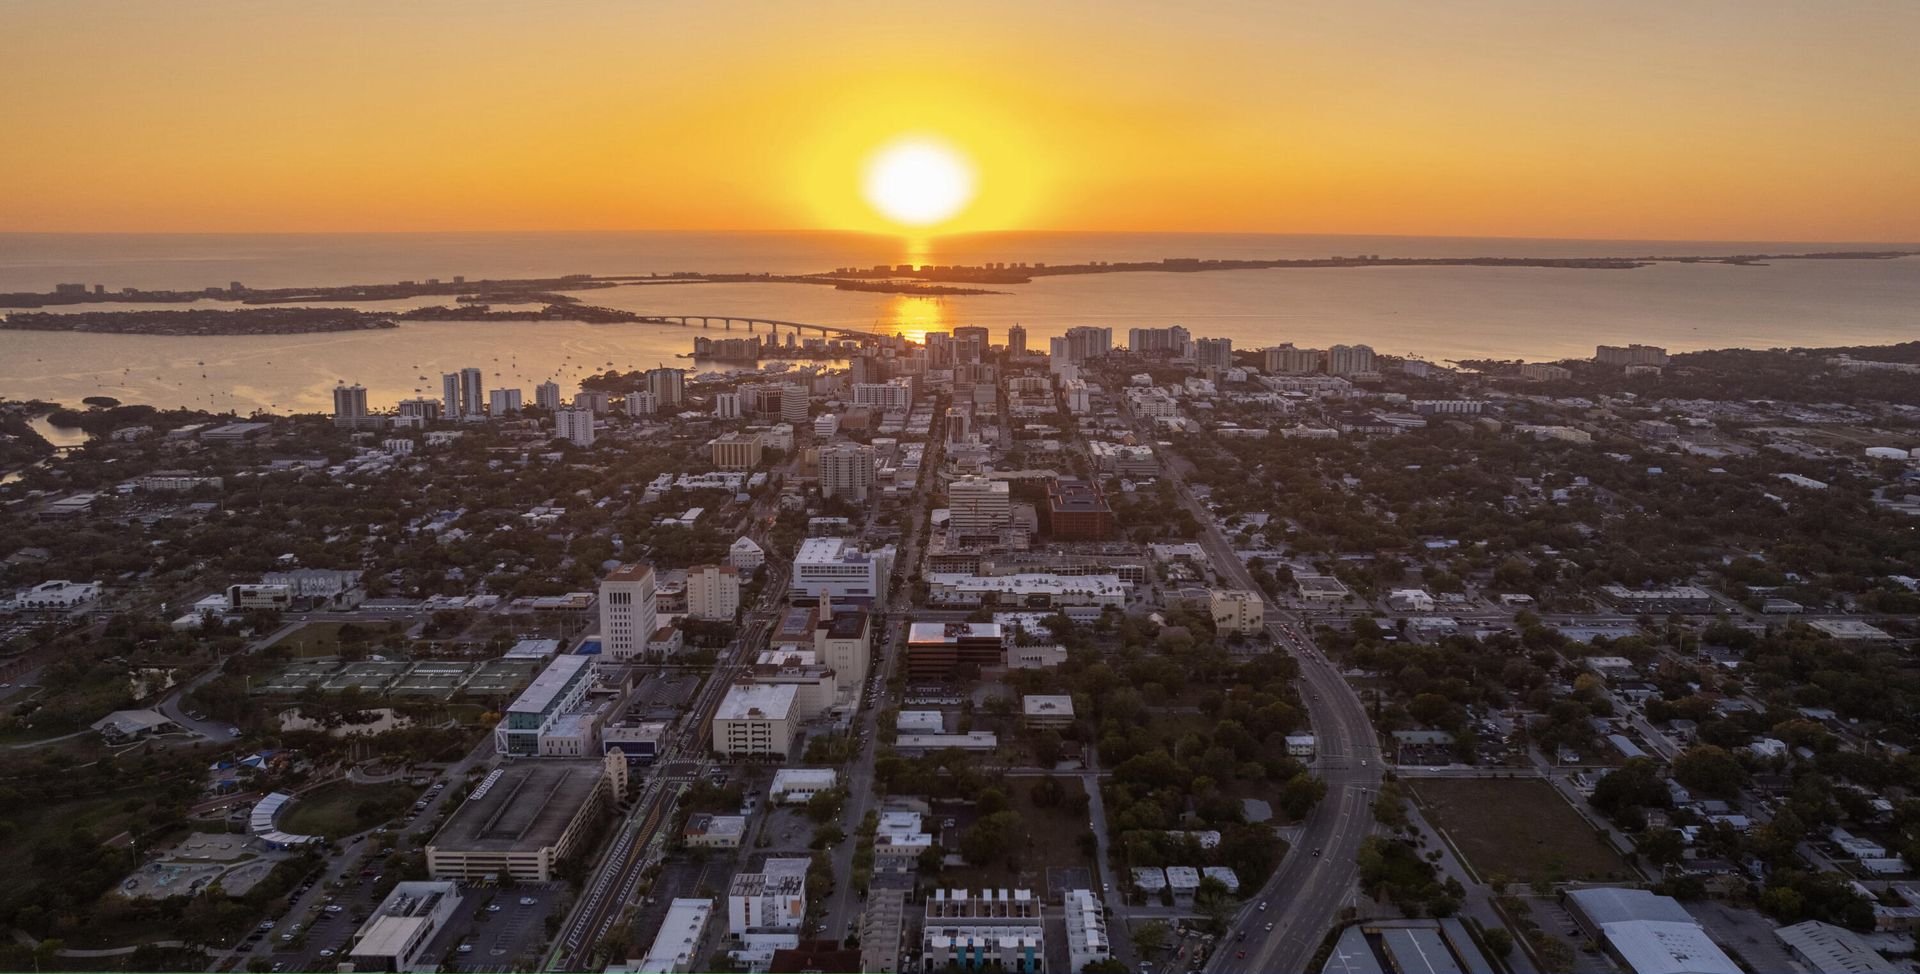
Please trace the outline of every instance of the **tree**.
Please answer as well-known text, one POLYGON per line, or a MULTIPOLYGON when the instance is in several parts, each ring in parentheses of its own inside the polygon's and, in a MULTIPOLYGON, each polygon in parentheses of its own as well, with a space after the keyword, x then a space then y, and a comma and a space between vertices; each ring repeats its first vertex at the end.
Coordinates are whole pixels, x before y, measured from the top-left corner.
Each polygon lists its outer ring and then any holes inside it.
POLYGON ((1019 814, 1010 810, 993 813, 981 818, 965 831, 960 840, 960 853, 966 861, 974 865, 984 865, 1012 851, 1023 830, 1019 814))
POLYGON ((1504 928, 1495 927, 1482 930, 1482 940, 1489 954, 1496 960, 1503 959, 1511 952, 1513 945, 1512 935, 1504 928))
POLYGON ((1689 789, 1718 798, 1736 798, 1747 779, 1747 773, 1734 756, 1723 748, 1711 745, 1697 745, 1687 749, 1673 763, 1674 777, 1689 789))
POLYGON ((1168 925, 1162 920, 1148 920, 1132 930, 1132 940, 1135 948, 1145 955, 1157 954, 1165 949, 1169 933, 1168 925))

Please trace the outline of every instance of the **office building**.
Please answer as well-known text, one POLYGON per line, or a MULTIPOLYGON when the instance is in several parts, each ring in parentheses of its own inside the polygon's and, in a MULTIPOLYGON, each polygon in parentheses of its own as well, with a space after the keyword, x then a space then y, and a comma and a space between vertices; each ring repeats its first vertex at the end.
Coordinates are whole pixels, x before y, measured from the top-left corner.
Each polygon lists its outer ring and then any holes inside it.
POLYGON ((1009 526, 1011 514, 1009 485, 1007 481, 974 476, 958 478, 948 485, 949 532, 956 534, 990 533, 1009 526))
POLYGON ((539 384, 536 388, 536 406, 549 411, 558 411, 562 405, 559 385, 551 380, 539 384))
POLYGON ((357 971, 429 972, 438 970, 442 957, 429 954, 427 948, 437 935, 457 913, 461 898, 456 883, 443 881, 406 881, 397 883, 354 934, 346 955, 357 971))
POLYGON ((714 394, 712 414, 715 418, 725 420, 740 419, 742 415, 741 398, 738 392, 723 392, 714 394))
POLYGON ((750 538, 742 536, 729 547, 728 564, 743 571, 752 571, 762 566, 765 561, 765 550, 750 538))
POLYGON ((1016 324, 1008 328, 1006 348, 1011 355, 1023 355, 1027 349, 1027 331, 1022 325, 1016 324))
POLYGON ((730 565, 702 565, 689 568, 687 576, 687 616, 698 619, 732 621, 737 616, 740 605, 740 570, 730 565))
POLYGON ((793 606, 784 611, 771 637, 772 644, 785 652, 793 650, 811 650, 816 661, 832 671, 837 703, 850 704, 856 700, 868 673, 872 642, 872 616, 865 608, 849 605, 836 605, 832 597, 827 595, 814 606, 793 606))
POLYGON ((333 421, 336 428, 352 430, 371 425, 367 407, 366 388, 358 383, 350 386, 341 384, 333 389, 333 421))
POLYGON ((594 414, 590 408, 570 407, 559 410, 555 413, 555 438, 564 439, 578 447, 589 447, 594 444, 596 435, 594 414))
POLYGON ((658 401, 652 392, 644 390, 634 390, 625 395, 623 405, 625 414, 630 417, 652 416, 659 411, 658 401))
POLYGON ((1113 513, 1097 487, 1085 481, 1057 478, 1048 482, 1046 499, 1040 510, 1043 530, 1056 541, 1092 541, 1109 540, 1113 531, 1113 513))
POLYGON ((650 948, 634 969, 645 974, 678 974, 705 969, 705 960, 699 953, 714 907, 713 900, 706 898, 673 898, 650 948))
POLYGON ((1232 341, 1228 338, 1203 338, 1194 341, 1194 354, 1196 366, 1201 369, 1213 368, 1223 370, 1232 367, 1232 341))
POLYGON ((1210 593, 1210 603, 1213 620, 1217 631, 1223 634, 1229 633, 1256 634, 1264 628, 1264 604, 1258 592, 1244 590, 1214 589, 1210 593))
POLYGON ((647 391, 653 395, 659 408, 669 410, 676 409, 685 403, 685 375, 682 369, 661 367, 648 370, 645 374, 647 391))
POLYGON ((1326 373, 1337 376, 1349 376, 1358 373, 1372 372, 1376 370, 1375 354, 1371 346, 1363 345, 1335 345, 1328 349, 1326 373))
POLYGON ((806 425, 810 415, 810 397, 805 387, 797 383, 784 383, 779 385, 780 413, 781 420, 799 429, 806 425))
POLYGON ((1022 696, 1022 718, 1025 726, 1035 729, 1064 729, 1072 725, 1075 718, 1075 712, 1071 695, 1061 694, 1030 694, 1022 696))
POLYGON ((760 465, 763 459, 765 439, 760 435, 752 433, 728 432, 709 442, 710 458, 714 466, 722 470, 749 470, 760 465))
POLYGON ((991 967, 1018 974, 1036 974, 1044 968, 1044 928, 1039 901, 1030 890, 983 890, 976 896, 965 890, 938 889, 926 900, 922 936, 922 956, 926 971, 957 967, 971 971, 991 967))
POLYGON ((768 858, 757 872, 735 874, 729 886, 728 902, 729 912, 728 933, 737 938, 755 932, 800 930, 806 914, 806 877, 811 861, 805 858, 768 858))
POLYGON ((1088 965, 1111 958, 1111 943, 1102 903, 1097 895, 1086 889, 1073 889, 1063 893, 1065 925, 1070 973, 1083 971, 1088 965))
POLYGON ((799 688, 791 684, 740 683, 729 687, 712 720, 712 749, 723 757, 768 756, 786 759, 789 755, 797 722, 795 711, 799 688))
POLYGON ((494 389, 489 394, 489 415, 496 417, 517 414, 523 409, 523 391, 514 387, 510 389, 494 389))
POLYGON ((979 670, 1002 665, 1005 659, 1005 642, 1002 627, 996 623, 944 622, 915 622, 910 625, 906 653, 906 670, 910 680, 950 680, 964 671, 977 675, 979 670))
POLYGON ((596 657, 570 654, 556 657, 503 712, 494 734, 497 753, 505 756, 522 757, 541 754, 541 738, 551 730, 561 715, 576 708, 585 698, 594 681, 596 657))
POLYGON ((840 497, 858 503, 865 503, 876 481, 875 453, 870 445, 848 442, 827 444, 818 450, 819 479, 822 496, 826 498, 840 497))
POLYGON ((1265 371, 1281 374, 1307 374, 1321 371, 1327 353, 1324 349, 1298 348, 1289 343, 1263 350, 1265 371))
POLYGON ((792 600, 799 602, 825 597, 836 603, 858 605, 881 609, 885 607, 895 554, 891 545, 866 551, 842 538, 809 538, 802 543, 793 560, 789 594, 792 600))
POLYGON ((427 870, 434 879, 471 881, 509 876, 520 882, 546 883, 556 880, 555 867, 595 830, 599 810, 612 796, 625 792, 626 762, 617 754, 602 760, 517 761, 490 772, 456 809, 426 848, 427 870))
POLYGON ((647 565, 628 565, 615 570, 602 580, 599 589, 600 620, 603 655, 613 662, 626 662, 645 655, 647 644, 657 626, 656 582, 652 568, 647 565))

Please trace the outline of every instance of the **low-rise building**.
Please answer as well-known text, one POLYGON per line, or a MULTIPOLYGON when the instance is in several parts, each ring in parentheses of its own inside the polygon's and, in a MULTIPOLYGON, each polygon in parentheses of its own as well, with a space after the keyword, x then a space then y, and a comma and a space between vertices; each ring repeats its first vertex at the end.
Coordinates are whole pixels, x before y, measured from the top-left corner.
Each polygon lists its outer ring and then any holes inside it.
POLYGON ((728 897, 729 933, 737 938, 757 932, 796 931, 801 927, 806 911, 806 878, 810 861, 804 858, 771 858, 765 861, 758 872, 735 873, 730 885, 728 897))
POLYGON ((1218 631, 1224 633, 1254 634, 1264 629, 1264 603, 1259 593, 1247 590, 1227 589, 1214 589, 1210 594, 1210 603, 1213 620, 1218 631))
POLYGON ((461 900, 457 884, 445 881, 404 881, 397 884, 353 936, 347 957, 358 971, 427 972, 438 970, 442 957, 429 954, 428 947, 435 937, 456 914, 461 900))
POLYGON ((1026 695, 1022 698, 1023 722, 1031 729, 1065 729, 1074 722, 1074 710, 1072 697, 1068 695, 1026 695))
POLYGON ((682 833, 683 842, 689 847, 734 849, 741 846, 745 831, 746 817, 741 815, 719 815, 708 813, 697 813, 689 816, 682 833))
POLYGON ((820 793, 834 789, 838 783, 837 773, 834 769, 796 768, 781 768, 775 772, 769 791, 769 801, 775 804, 804 804, 820 793))
POLYGON ((1063 895, 1066 937, 1070 972, 1082 972, 1088 965, 1111 958, 1111 943, 1102 903, 1090 889, 1067 890, 1063 895))
POLYGON ((997 965, 1002 971, 1035 974, 1044 968, 1044 928, 1039 901, 1030 890, 984 890, 974 896, 966 890, 939 889, 926 900, 922 932, 922 957, 926 970, 940 970, 952 965, 976 969, 997 965))
POLYGON ((674 898, 647 953, 635 967, 636 974, 681 974, 705 968, 704 959, 698 955, 714 908, 713 900, 706 898, 674 898))

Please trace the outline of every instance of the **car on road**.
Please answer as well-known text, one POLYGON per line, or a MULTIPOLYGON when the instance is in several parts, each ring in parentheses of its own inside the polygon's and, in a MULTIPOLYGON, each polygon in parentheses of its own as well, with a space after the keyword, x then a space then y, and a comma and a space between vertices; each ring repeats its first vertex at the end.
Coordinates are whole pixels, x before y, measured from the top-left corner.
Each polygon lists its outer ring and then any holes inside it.
POLYGON ((241 730, 236 726, 229 726, 226 731, 230 737, 237 737, 241 736, 241 730))
POLYGON ((536 905, 537 901, 534 897, 528 896, 523 896, 518 901, 520 905, 527 906, 536 905))
POLYGON ((274 928, 275 924, 272 920, 264 921, 257 927, 261 932, 269 932, 274 928))
POLYGON ((1265 924, 1264 931, 1266 932, 1271 932, 1274 928, 1274 923, 1270 922, 1265 924))

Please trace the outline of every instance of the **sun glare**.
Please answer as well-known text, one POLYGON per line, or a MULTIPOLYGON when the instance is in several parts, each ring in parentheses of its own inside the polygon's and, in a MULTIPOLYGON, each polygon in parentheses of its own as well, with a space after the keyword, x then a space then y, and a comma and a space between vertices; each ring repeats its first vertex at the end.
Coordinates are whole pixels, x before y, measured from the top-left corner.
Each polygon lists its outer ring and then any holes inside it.
POLYGON ((925 138, 899 140, 876 151, 867 164, 863 186, 865 198, 879 213, 900 225, 924 228, 953 218, 974 198, 974 173, 970 162, 959 152, 941 141, 925 138))

